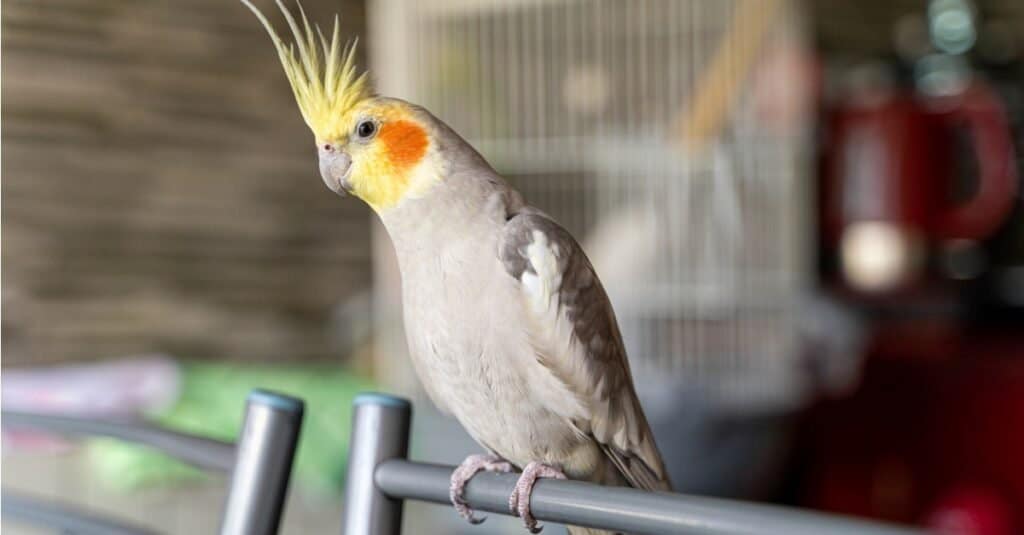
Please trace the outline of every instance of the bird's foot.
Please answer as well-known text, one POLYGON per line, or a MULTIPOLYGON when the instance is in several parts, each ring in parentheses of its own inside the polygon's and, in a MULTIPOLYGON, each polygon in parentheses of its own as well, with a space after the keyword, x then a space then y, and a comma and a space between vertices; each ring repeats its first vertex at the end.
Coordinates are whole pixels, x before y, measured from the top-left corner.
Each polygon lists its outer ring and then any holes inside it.
POLYGON ((542 529, 532 514, 530 508, 530 499, 534 485, 538 478, 567 479, 566 475, 559 469, 539 462, 531 462, 526 466, 517 482, 509 499, 509 507, 511 511, 522 519, 526 528, 532 533, 539 533, 542 529))
POLYGON ((487 517, 476 517, 464 497, 465 487, 471 478, 478 472, 483 471, 507 473, 513 470, 512 464, 494 455, 486 454, 475 454, 467 457, 453 472, 450 479, 450 499, 456 511, 460 516, 471 524, 478 524, 484 521, 487 517))

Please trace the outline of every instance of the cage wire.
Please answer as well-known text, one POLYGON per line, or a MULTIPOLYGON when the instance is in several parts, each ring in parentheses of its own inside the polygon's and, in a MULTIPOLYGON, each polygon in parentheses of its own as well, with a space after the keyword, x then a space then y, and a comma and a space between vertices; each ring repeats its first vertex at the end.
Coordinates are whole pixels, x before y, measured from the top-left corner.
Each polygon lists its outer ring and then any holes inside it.
MULTIPOLYGON (((798 313, 811 277, 812 251, 808 237, 810 184, 806 133, 811 102, 785 89, 800 86, 791 69, 770 69, 773 53, 806 50, 798 4, 773 0, 666 0, 642 2, 532 0, 414 2, 375 0, 370 6, 371 67, 380 92, 424 105, 468 140, 532 203, 552 215, 581 241, 613 301, 636 381, 665 377, 701 390, 718 401, 743 406, 797 403, 808 389, 802 370, 798 313), (765 112, 765 99, 789 116, 781 120, 765 112)), ((409 366, 401 322, 400 284, 396 264, 384 230, 375 229, 377 368, 392 388, 414 395, 418 390, 409 366)))

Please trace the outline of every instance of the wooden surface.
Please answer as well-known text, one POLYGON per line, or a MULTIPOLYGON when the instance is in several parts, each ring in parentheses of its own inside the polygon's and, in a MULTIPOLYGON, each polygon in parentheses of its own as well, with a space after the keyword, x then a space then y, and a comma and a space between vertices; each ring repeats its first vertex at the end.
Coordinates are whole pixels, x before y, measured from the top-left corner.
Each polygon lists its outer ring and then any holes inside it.
MULTIPOLYGON (((160 350, 184 357, 223 357, 238 360, 278 360, 336 358, 328 327, 332 306, 369 284, 369 211, 358 201, 338 198, 323 186, 317 170, 312 136, 301 120, 271 44, 252 14, 236 1, 12 0, 3 6, 2 175, 3 365, 11 365, 109 357, 160 350)), ((345 33, 361 33, 365 9, 360 1, 305 2, 311 18, 328 23, 333 10, 340 9, 345 33)), ((272 14, 273 3, 261 0, 256 3, 272 14)))

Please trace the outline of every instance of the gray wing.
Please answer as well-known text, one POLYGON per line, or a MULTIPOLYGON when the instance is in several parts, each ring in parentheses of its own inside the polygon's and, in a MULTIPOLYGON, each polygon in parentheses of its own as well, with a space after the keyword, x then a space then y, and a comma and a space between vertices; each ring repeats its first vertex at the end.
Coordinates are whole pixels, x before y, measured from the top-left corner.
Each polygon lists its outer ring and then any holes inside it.
POLYGON ((666 490, 670 488, 663 464, 635 392, 618 326, 609 300, 589 261, 575 239, 552 219, 535 209, 525 208, 508 219, 503 231, 498 252, 507 272, 518 281, 523 292, 524 306, 535 321, 528 328, 537 359, 565 385, 584 410, 567 416, 580 433, 592 437, 626 480, 634 487, 650 490, 666 490))

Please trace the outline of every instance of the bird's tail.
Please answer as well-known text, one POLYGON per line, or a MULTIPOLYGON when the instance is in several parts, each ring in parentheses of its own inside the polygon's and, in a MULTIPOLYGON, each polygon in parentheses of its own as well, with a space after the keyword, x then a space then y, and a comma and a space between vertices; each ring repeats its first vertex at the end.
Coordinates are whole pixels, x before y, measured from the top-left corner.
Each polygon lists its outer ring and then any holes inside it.
POLYGON ((621 533, 591 528, 579 527, 573 526, 567 526, 568 535, 623 535, 621 533))

